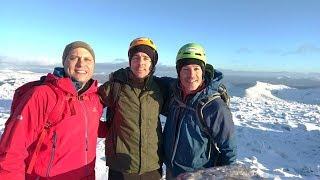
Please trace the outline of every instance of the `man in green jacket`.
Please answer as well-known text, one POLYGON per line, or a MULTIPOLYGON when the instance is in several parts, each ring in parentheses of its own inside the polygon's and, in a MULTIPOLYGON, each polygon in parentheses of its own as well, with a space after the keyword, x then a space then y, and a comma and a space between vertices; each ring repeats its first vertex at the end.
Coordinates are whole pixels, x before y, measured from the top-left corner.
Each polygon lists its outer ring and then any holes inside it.
POLYGON ((163 107, 164 101, 160 88, 155 82, 153 75, 158 58, 156 47, 151 39, 145 37, 134 39, 130 44, 128 53, 129 61, 129 67, 121 70, 108 81, 99 88, 99 94, 105 106, 113 111, 107 121, 108 126, 106 138, 106 162, 109 167, 109 179, 161 179, 162 157, 162 133, 159 115, 163 107))

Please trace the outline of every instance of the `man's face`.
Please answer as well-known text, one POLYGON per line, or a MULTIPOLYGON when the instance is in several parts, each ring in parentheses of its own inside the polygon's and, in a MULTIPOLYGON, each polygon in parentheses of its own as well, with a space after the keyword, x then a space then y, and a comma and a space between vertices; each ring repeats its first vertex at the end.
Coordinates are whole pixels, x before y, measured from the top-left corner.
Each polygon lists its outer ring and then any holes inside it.
POLYGON ((135 53, 131 60, 131 63, 130 68, 132 72, 136 77, 141 79, 147 77, 149 74, 151 70, 152 62, 151 58, 145 53, 141 52, 135 53))
POLYGON ((89 51, 87 49, 83 48, 76 48, 72 50, 71 50, 68 55, 65 61, 64 62, 64 67, 65 73, 73 79, 74 79, 84 84, 88 81, 93 77, 94 67, 95 63, 93 57, 89 51))
POLYGON ((183 90, 186 94, 189 94, 196 90, 201 86, 203 81, 202 77, 203 73, 201 67, 201 66, 194 64, 189 64, 191 65, 186 65, 181 68, 179 76, 180 76, 179 79, 182 86, 183 90))

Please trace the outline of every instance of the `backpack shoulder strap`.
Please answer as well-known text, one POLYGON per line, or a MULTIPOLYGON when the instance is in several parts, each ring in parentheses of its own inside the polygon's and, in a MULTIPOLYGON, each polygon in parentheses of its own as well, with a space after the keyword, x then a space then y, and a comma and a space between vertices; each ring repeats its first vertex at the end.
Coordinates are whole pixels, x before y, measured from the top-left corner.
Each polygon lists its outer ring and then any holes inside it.
POLYGON ((218 87, 218 93, 219 93, 222 100, 226 103, 227 107, 230 107, 230 97, 228 93, 227 89, 225 85, 221 83, 218 87))
POLYGON ((63 92, 57 88, 55 87, 51 84, 45 84, 51 87, 51 88, 56 95, 57 99, 56 103, 54 107, 50 113, 49 112, 48 118, 46 124, 50 126, 53 126, 60 122, 62 119, 62 115, 65 102, 65 97, 63 92))
POLYGON ((215 142, 214 138, 210 132, 210 128, 206 121, 205 120, 203 114, 203 110, 205 106, 214 100, 218 98, 222 98, 220 97, 220 93, 215 93, 210 96, 206 98, 201 99, 198 104, 197 106, 197 110, 198 118, 200 122, 200 129, 206 134, 209 139, 210 144, 209 147, 209 160, 210 158, 212 149, 214 151, 216 156, 217 156, 216 160, 214 163, 214 165, 216 165, 219 157, 220 152, 221 153, 218 147, 216 142, 215 142))
POLYGON ((38 155, 41 147, 45 138, 49 132, 50 128, 58 123, 62 120, 62 115, 64 104, 64 99, 65 101, 64 95, 62 91, 55 87, 51 84, 42 82, 42 84, 44 84, 50 87, 56 95, 57 99, 56 103, 53 109, 49 114, 47 119, 41 132, 35 149, 31 157, 30 163, 29 163, 27 171, 27 174, 31 174, 33 170, 38 155))
POLYGON ((201 99, 198 104, 197 106, 197 110, 199 117, 200 121, 202 121, 201 123, 206 126, 207 126, 205 122, 204 121, 203 110, 205 106, 214 100, 218 98, 222 98, 220 97, 220 93, 217 92, 206 98, 201 99))
POLYGON ((200 100, 197 106, 197 111, 200 123, 199 122, 201 130, 206 134, 209 139, 211 143, 210 149, 210 153, 212 149, 213 151, 217 157, 216 158, 216 162, 215 160, 214 165, 219 165, 221 162, 221 158, 220 154, 221 154, 220 150, 216 143, 214 138, 210 132, 210 130, 209 126, 206 122, 203 115, 203 110, 205 106, 214 100, 218 98, 221 98, 227 106, 228 109, 230 106, 230 97, 228 94, 228 92, 226 86, 223 84, 221 83, 216 86, 216 90, 217 92, 206 98, 200 100), (213 148, 211 148, 212 144, 213 146, 213 148))

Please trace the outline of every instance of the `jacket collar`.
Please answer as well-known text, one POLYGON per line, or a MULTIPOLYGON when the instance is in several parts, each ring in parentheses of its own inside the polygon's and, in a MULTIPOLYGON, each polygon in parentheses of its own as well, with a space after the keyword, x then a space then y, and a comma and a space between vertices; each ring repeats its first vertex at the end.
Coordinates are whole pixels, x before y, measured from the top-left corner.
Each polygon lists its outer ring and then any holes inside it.
MULTIPOLYGON (((69 77, 65 77, 65 74, 63 68, 55 68, 53 74, 51 73, 48 74, 45 80, 46 83, 51 83, 51 84, 65 92, 75 95, 78 95, 78 93, 72 81, 69 77)), ((88 81, 86 87, 87 89, 83 92, 79 92, 82 94, 86 94, 95 93, 97 92, 98 82, 95 80, 92 79, 88 81)))
MULTIPOLYGON (((130 67, 126 67, 128 68, 122 68, 112 73, 111 77, 114 81, 122 83, 128 84, 133 87, 134 87, 138 84, 142 84, 140 87, 140 89, 144 89, 148 90, 150 89, 153 77, 153 73, 152 73, 149 75, 143 80, 145 82, 136 82, 137 80, 132 77, 132 73, 130 69, 130 67)), ((138 86, 137 88, 139 88, 138 86)))

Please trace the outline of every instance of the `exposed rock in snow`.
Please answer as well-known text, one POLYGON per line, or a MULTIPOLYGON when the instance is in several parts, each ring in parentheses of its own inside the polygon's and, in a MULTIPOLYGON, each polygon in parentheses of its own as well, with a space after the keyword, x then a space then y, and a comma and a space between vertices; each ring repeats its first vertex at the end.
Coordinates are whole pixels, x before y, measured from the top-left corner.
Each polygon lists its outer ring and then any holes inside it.
POLYGON ((240 164, 236 164, 238 165, 234 165, 226 166, 216 167, 200 170, 194 172, 190 172, 182 174, 180 174, 177 178, 177 180, 216 180, 235 179, 239 180, 256 179, 264 179, 256 173, 254 169, 250 169, 240 164))

